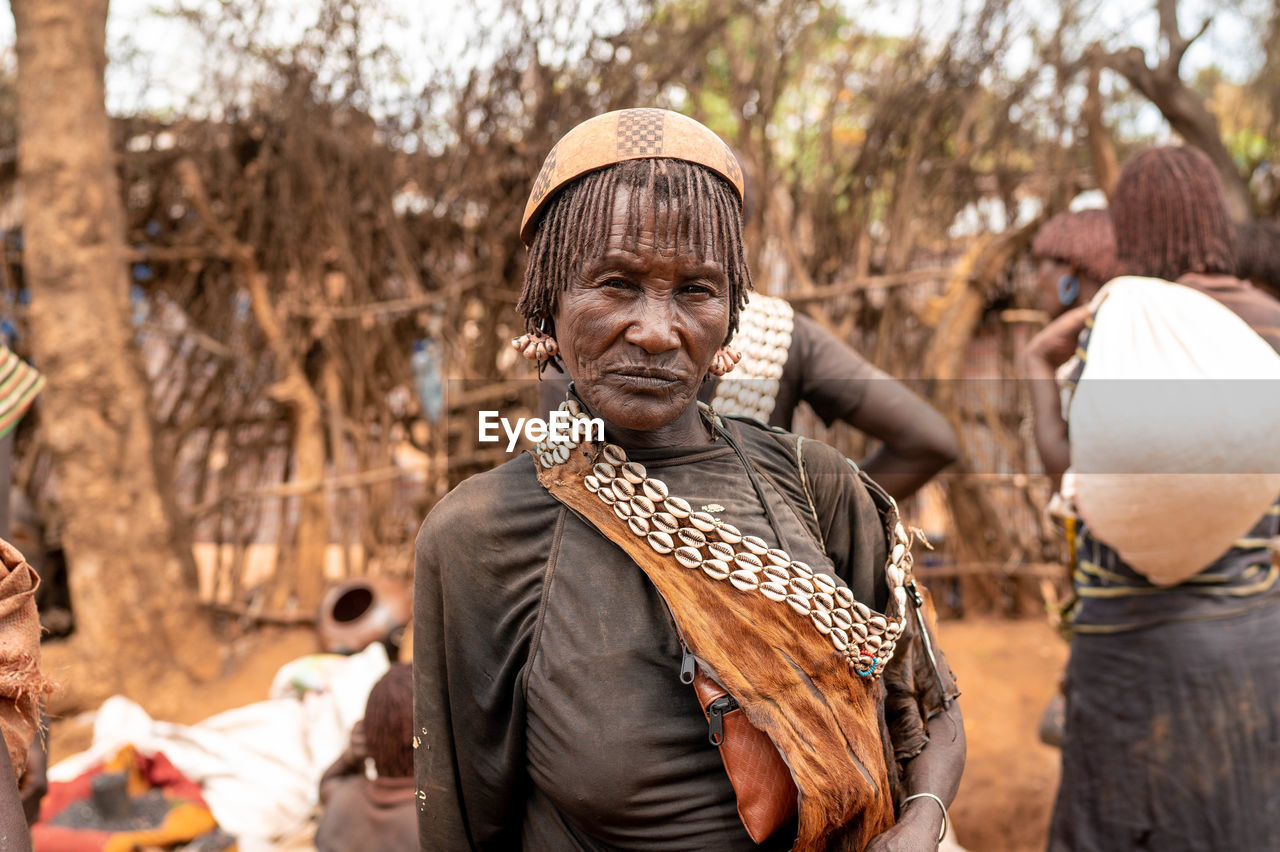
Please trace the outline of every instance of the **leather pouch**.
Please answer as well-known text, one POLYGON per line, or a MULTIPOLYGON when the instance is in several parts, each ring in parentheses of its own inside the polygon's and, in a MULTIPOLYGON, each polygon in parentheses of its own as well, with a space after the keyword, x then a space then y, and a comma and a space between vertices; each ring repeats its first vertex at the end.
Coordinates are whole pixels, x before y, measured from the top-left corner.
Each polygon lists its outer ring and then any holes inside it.
POLYGON ((751 724, 735 699, 722 687, 698 668, 692 680, 697 697, 710 726, 709 739, 717 746, 737 799, 737 809, 742 822, 752 840, 760 844, 797 815, 798 791, 787 766, 778 750, 766 734, 751 724))

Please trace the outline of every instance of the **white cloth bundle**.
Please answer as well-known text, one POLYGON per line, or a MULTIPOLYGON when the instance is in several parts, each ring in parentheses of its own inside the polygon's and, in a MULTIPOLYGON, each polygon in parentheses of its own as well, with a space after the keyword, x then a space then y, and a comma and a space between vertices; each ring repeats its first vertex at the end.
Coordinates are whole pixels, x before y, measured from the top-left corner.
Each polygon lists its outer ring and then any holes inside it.
POLYGON ((369 691, 390 666, 382 644, 374 643, 361 653, 340 659, 324 668, 325 688, 301 694, 288 684, 287 670, 297 670, 298 660, 281 669, 272 688, 271 698, 217 714, 191 727, 152 719, 143 708, 122 696, 110 697, 96 713, 92 747, 63 760, 47 771, 51 781, 69 781, 130 743, 147 756, 162 751, 182 774, 201 785, 203 795, 220 827, 237 837, 239 852, 268 852, 281 848, 283 839, 306 827, 317 805, 319 778, 346 748, 355 722, 362 718, 369 691))
POLYGON ((1249 531, 1280 493, 1280 355, 1236 314, 1211 297, 1188 287, 1157 279, 1124 277, 1113 280, 1098 294, 1084 369, 1068 412, 1077 509, 1097 537, 1118 551, 1127 563, 1157 585, 1174 585, 1200 572, 1249 531))

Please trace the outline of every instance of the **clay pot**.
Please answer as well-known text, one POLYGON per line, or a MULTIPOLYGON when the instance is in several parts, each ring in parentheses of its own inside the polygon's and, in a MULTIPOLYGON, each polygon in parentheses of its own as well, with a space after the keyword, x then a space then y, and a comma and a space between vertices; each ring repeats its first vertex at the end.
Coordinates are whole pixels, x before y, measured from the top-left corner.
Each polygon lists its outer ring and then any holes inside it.
POLYGON ((405 629, 412 619, 410 590, 405 582, 390 577, 351 578, 331 587, 321 603, 317 624, 322 649, 327 653, 355 654, 378 640, 387 643, 390 659, 395 659, 405 629))

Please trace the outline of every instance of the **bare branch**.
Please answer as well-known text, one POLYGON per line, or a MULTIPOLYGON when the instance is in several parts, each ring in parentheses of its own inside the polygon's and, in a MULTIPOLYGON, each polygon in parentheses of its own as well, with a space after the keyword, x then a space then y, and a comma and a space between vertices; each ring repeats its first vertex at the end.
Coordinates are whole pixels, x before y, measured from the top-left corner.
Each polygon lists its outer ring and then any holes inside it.
POLYGON ((1156 0, 1160 33, 1168 45, 1168 55, 1153 68, 1148 65, 1143 51, 1135 46, 1105 54, 1102 59, 1105 66, 1120 73, 1132 86, 1158 108, 1175 131, 1188 143, 1203 150, 1214 162, 1222 178, 1232 219, 1244 221, 1251 217, 1251 201, 1248 189, 1240 175, 1233 159, 1222 140, 1218 120, 1207 108, 1202 97, 1179 77, 1179 66, 1186 49, 1206 31, 1213 19, 1206 19, 1191 38, 1182 38, 1176 20, 1177 0, 1156 0))
POLYGON ((1171 59, 1175 56, 1180 57, 1186 46, 1179 29, 1177 18, 1177 0, 1156 0, 1156 8, 1159 20, 1159 34, 1168 46, 1168 55, 1171 59))

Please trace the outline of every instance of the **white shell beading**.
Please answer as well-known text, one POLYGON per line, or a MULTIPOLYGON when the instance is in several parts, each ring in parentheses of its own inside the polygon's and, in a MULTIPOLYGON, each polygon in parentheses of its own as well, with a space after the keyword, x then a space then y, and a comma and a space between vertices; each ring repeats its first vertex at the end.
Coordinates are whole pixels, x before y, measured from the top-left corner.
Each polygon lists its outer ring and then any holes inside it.
POLYGON ((776 399, 793 334, 794 312, 790 304, 783 299, 755 294, 740 314, 738 330, 730 344, 743 355, 731 376, 720 380, 711 406, 717 413, 745 416, 767 423, 775 407, 776 399))
MULTIPOLYGON (((759 594, 769 601, 784 604, 809 621, 811 629, 826 637, 860 677, 877 677, 891 658, 907 611, 906 585, 911 579, 911 536, 900 523, 896 523, 886 576, 890 594, 892 616, 881 615, 855 599, 851 590, 836 577, 793 559, 780 548, 771 548, 767 540, 744 533, 706 511, 694 511, 687 501, 669 494, 667 484, 648 475, 644 466, 628 460, 624 449, 607 443, 583 483, 659 555, 671 555, 683 568, 698 569, 716 581, 726 581, 745 594, 759 594)), ((533 451, 540 464, 547 468, 568 459, 577 442, 542 442, 533 451)), ((576 420, 587 417, 569 400, 560 407, 576 420)))

